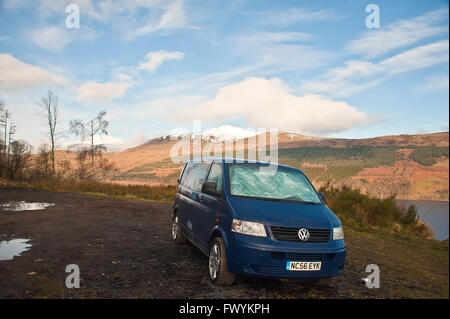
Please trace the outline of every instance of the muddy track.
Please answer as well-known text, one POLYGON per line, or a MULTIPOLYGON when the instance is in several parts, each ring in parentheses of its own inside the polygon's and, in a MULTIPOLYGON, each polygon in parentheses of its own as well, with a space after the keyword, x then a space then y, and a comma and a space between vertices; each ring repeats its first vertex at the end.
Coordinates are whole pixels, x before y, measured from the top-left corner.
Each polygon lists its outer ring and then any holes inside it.
POLYGON ((394 286, 377 290, 366 288, 360 278, 365 275, 364 270, 367 258, 360 253, 368 250, 360 238, 352 245, 352 237, 349 238, 349 258, 343 273, 334 280, 329 288, 316 288, 300 281, 273 280, 239 277, 233 287, 216 287, 209 282, 206 257, 191 244, 177 246, 170 238, 171 209, 169 204, 126 200, 69 193, 59 193, 21 188, 0 188, 0 204, 14 200, 25 200, 31 202, 51 202, 56 204, 42 211, 0 212, 0 241, 15 238, 29 238, 33 247, 14 260, 0 261, 0 298, 348 298, 357 297, 362 298, 407 297, 416 295, 404 292, 403 285, 416 285, 420 290, 419 297, 440 289, 448 294, 448 262, 446 272, 442 269, 442 275, 447 278, 447 283, 420 288, 420 283, 403 281, 401 277, 394 286), (65 267, 70 264, 78 264, 81 274, 81 289, 69 289, 65 287, 65 267))

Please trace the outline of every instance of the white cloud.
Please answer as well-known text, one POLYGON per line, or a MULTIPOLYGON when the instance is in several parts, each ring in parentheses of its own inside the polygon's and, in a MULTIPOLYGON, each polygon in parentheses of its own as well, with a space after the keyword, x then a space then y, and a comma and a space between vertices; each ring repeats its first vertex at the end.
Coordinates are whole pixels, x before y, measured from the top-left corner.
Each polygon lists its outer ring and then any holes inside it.
POLYGON ((375 57, 396 49, 416 43, 421 40, 430 37, 443 34, 448 32, 448 25, 439 26, 438 24, 448 18, 448 9, 443 9, 430 12, 422 16, 407 20, 401 20, 382 28, 365 32, 362 36, 357 39, 350 41, 347 47, 350 52, 354 53, 361 54, 367 57, 375 57))
POLYGON ((422 85, 414 87, 414 90, 431 91, 437 91, 442 90, 449 91, 449 75, 447 74, 437 74, 435 75, 429 76, 422 85))
MULTIPOLYGON (((78 91, 77 100, 87 104, 102 103, 106 103, 124 96, 129 88, 135 84, 132 76, 122 73, 116 75, 116 80, 103 83, 101 83, 94 81, 90 81, 82 84, 78 91)), ((166 61, 181 59, 185 56, 183 52, 169 52, 162 50, 150 52, 146 55, 146 60, 140 63, 137 69, 145 70, 149 72, 153 72, 161 66, 166 61)))
POLYGON ((319 22, 321 21, 338 19, 339 18, 333 11, 328 9, 314 10, 309 9, 305 8, 291 8, 286 10, 280 11, 271 11, 259 13, 260 18, 259 20, 259 24, 266 25, 272 25, 280 27, 285 27, 296 24, 300 23, 309 22, 319 22))
POLYGON ((140 63, 138 68, 146 70, 150 72, 153 72, 162 65, 164 61, 167 61, 181 59, 185 56, 183 52, 174 51, 176 52, 169 52, 162 50, 159 51, 153 51, 146 54, 146 59, 145 61, 140 63))
POLYGON ((252 65, 257 69, 264 69, 264 75, 286 71, 295 71, 320 67, 333 60, 333 55, 312 45, 306 45, 298 42, 309 41, 315 39, 314 35, 308 33, 298 32, 264 32, 260 31, 241 35, 227 39, 229 45, 232 49, 231 53, 242 56, 242 62, 248 61, 246 65, 252 65))
POLYGON ((183 0, 176 0, 169 4, 166 11, 162 16, 157 26, 157 29, 161 29, 166 30, 182 28, 185 25, 186 21, 185 15, 183 9, 183 0))
MULTIPOLYGON (((95 9, 93 4, 91 0, 35 0, 31 1, 15 0, 2 0, 1 5, 8 10, 13 10, 20 9, 26 7, 32 7, 35 14, 39 16, 39 19, 46 18, 53 15, 58 15, 65 14, 65 9, 67 5, 72 4, 77 4, 80 8, 80 12, 84 15, 94 18, 98 20, 101 19, 100 13, 95 9)), ((118 6, 121 4, 115 0, 116 6, 118 6)), ((110 2, 110 0, 106 0, 105 2, 110 2)), ((135 1, 129 1, 131 3, 135 1)))
POLYGON ((444 40, 442 41, 436 42, 418 47, 396 55, 379 63, 379 65, 385 68, 391 74, 401 73, 431 66, 449 60, 449 40, 444 40))
POLYGON ((318 68, 323 66, 333 60, 333 56, 328 52, 316 48, 312 46, 305 45, 275 44, 260 48, 260 52, 262 59, 263 66, 269 70, 269 74, 272 72, 294 71, 318 68))
POLYGON ((50 26, 39 29, 33 30, 29 32, 32 42, 36 45, 42 49, 54 52, 61 52, 67 44, 76 41, 91 41, 97 38, 99 34, 89 27, 85 26, 84 25, 82 33, 79 29, 70 30, 66 28, 59 26, 50 26))
POLYGON ((309 41, 315 39, 315 36, 309 33, 299 32, 273 32, 261 31, 248 34, 244 34, 239 36, 232 41, 236 41, 238 46, 246 46, 244 47, 253 46, 259 46, 264 44, 277 43, 290 42, 305 41, 309 41))
POLYGON ((67 85, 71 82, 66 78, 60 75, 54 74, 36 66, 22 62, 9 54, 0 54, 0 88, 3 90, 13 92, 40 86, 55 84, 58 85, 67 85))
POLYGON ((385 78, 378 78, 380 79, 368 80, 360 82, 343 81, 339 82, 329 81, 308 81, 303 83, 302 88, 302 92, 310 92, 322 94, 329 94, 333 96, 340 97, 347 96, 364 91, 371 89, 385 80, 385 78))
POLYGON ((363 126, 369 124, 371 120, 370 116, 360 111, 345 102, 335 101, 322 96, 314 95, 299 96, 289 93, 290 89, 283 84, 281 80, 252 77, 240 82, 222 88, 213 99, 205 101, 194 107, 177 109, 166 116, 176 116, 177 121, 183 121, 195 119, 222 121, 242 119, 251 127, 260 128, 275 128, 307 134, 324 134, 344 131, 357 126, 363 126))
POLYGON ((38 17, 40 22, 52 18, 61 18, 61 14, 65 15, 65 9, 68 4, 77 4, 80 9, 82 29, 91 24, 92 20, 97 23, 108 24, 120 34, 130 40, 134 38, 156 32, 159 34, 169 34, 175 31, 186 28, 195 28, 191 25, 195 14, 188 16, 185 12, 184 0, 172 0, 168 1, 160 0, 103 0, 99 1, 85 0, 50 0, 30 1, 2 0, 2 6, 9 10, 14 10, 26 7, 31 7, 38 17))
MULTIPOLYGON (((81 16, 88 16, 98 20, 102 19, 101 12, 95 9, 93 2, 90 0, 57 0, 59 1, 51 0, 39 0, 39 13, 44 16, 49 16, 53 14, 56 15, 61 15, 61 13, 65 13, 65 8, 70 4, 75 4, 79 6, 81 16)), ((103 1, 98 5, 100 5, 104 2, 111 2, 108 0, 107 1, 103 1)), ((120 6, 120 3, 116 3, 116 7, 120 6)))
POLYGON ((449 60, 449 40, 443 40, 414 48, 398 54, 377 63, 367 61, 353 60, 345 62, 343 66, 332 69, 316 80, 304 81, 302 88, 302 92, 310 92, 328 94, 335 96, 345 96, 372 88, 382 82, 394 75, 432 66, 449 60))
MULTIPOLYGON (((93 8, 91 14, 93 17, 103 21, 116 20, 119 15, 124 15, 129 17, 141 9, 148 9, 155 10, 159 8, 164 2, 159 0, 106 0, 98 2, 98 7, 96 11, 93 8)), ((86 2, 90 2, 90 0, 82 0, 86 2)), ((85 5, 88 7, 92 7, 94 6, 85 5)))
POLYGON ((160 82, 161 86, 159 87, 153 87, 146 92, 150 97, 158 99, 159 98, 183 96, 186 97, 187 95, 192 96, 193 92, 195 92, 195 96, 201 96, 202 100, 212 92, 215 92, 222 87, 233 82, 240 80, 244 75, 254 71, 262 65, 247 65, 245 66, 224 72, 220 72, 205 74, 194 74, 190 73, 178 74, 171 76, 170 78, 164 79, 160 82))
POLYGON ((144 25, 128 31, 128 39, 133 39, 137 37, 146 35, 155 32, 170 33, 177 30, 188 27, 188 23, 186 17, 183 6, 184 4, 184 0, 173 0, 164 6, 162 10, 162 14, 158 15, 153 15, 144 25))
POLYGON ((369 76, 377 73, 381 73, 383 70, 383 68, 371 62, 357 60, 345 61, 345 66, 335 68, 329 71, 328 76, 335 82, 355 77, 369 76))
POLYGON ((61 52, 65 46, 69 43, 73 41, 73 39, 67 30, 57 26, 48 27, 40 30, 35 30, 31 32, 31 38, 34 44, 35 44, 42 49, 55 52, 61 52))
POLYGON ((123 97, 128 89, 132 86, 132 82, 125 80, 121 80, 117 81, 111 81, 102 83, 91 81, 85 83, 79 88, 78 93, 77 100, 88 104, 101 103, 99 104, 107 103, 115 99, 123 97))

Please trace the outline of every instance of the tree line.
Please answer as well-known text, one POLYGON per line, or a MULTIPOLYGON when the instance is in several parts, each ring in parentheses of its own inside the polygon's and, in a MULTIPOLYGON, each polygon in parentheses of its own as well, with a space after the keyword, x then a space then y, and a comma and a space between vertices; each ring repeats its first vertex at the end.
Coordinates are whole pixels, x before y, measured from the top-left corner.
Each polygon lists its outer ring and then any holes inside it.
POLYGON ((27 180, 31 181, 42 180, 50 180, 60 178, 74 178, 82 180, 103 180, 114 174, 116 170, 114 166, 101 156, 108 149, 102 144, 95 143, 94 137, 108 134, 109 121, 105 119, 107 111, 102 111, 87 121, 76 119, 69 121, 69 130, 65 133, 61 130, 60 115, 60 107, 57 94, 53 90, 49 90, 36 104, 44 126, 47 142, 39 146, 35 155, 32 154, 33 147, 23 139, 16 138, 16 125, 11 112, 4 101, 0 98, 0 177, 12 180, 27 180), (79 143, 71 145, 68 149, 71 155, 75 154, 75 164, 69 158, 58 158, 56 151, 61 149, 58 141, 67 134, 75 136, 79 143))

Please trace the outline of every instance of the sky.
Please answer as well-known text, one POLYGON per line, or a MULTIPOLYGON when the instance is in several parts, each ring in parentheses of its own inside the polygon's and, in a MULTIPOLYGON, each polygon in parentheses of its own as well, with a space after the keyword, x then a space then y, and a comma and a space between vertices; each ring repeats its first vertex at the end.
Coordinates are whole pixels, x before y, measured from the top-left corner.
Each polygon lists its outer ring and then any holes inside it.
POLYGON ((108 141, 126 146, 138 145, 148 138, 172 133, 193 131, 193 120, 200 120, 205 129, 227 124, 251 130, 275 128, 313 136, 360 138, 399 134, 421 134, 449 130, 449 1, 357 1, 276 1, 100 0, 46 0, 38 1, 0 0, 0 97, 12 113, 17 129, 16 138, 24 139, 35 146, 45 141, 45 125, 39 115, 38 101, 51 88, 58 96, 60 111, 59 131, 64 135, 60 142, 64 146, 75 138, 68 135, 69 121, 75 119, 88 120, 104 109, 110 122, 108 141), (378 25, 374 25, 374 11, 366 12, 367 5, 377 4, 379 15, 378 25), (75 17, 79 8, 79 28, 75 17))

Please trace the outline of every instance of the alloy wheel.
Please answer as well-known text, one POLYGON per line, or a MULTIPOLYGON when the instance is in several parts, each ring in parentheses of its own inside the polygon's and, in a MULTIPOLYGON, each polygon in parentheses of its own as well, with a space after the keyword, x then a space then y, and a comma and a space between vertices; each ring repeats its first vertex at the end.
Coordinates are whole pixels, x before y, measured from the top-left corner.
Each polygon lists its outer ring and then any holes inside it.
POLYGON ((173 221, 172 228, 172 238, 175 240, 177 238, 179 226, 178 223, 178 216, 175 216, 175 217, 173 221))
POLYGON ((210 253, 209 262, 209 271, 211 279, 214 280, 216 279, 219 273, 220 269, 220 247, 218 243, 216 242, 211 249, 210 253))

